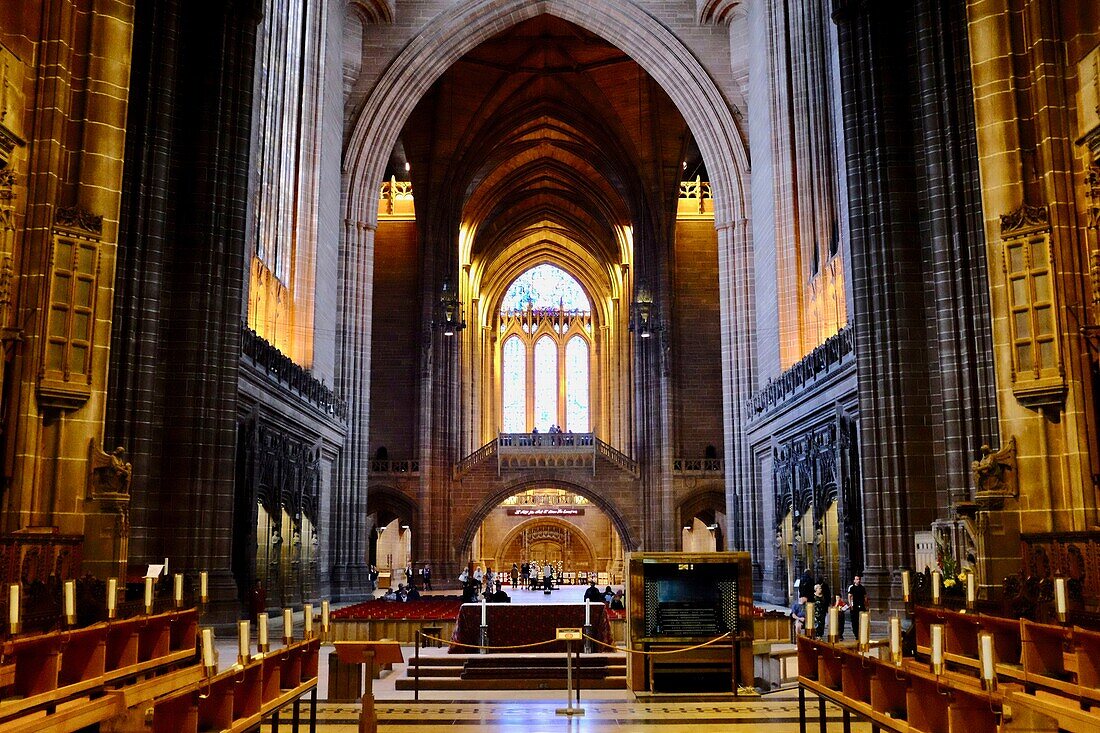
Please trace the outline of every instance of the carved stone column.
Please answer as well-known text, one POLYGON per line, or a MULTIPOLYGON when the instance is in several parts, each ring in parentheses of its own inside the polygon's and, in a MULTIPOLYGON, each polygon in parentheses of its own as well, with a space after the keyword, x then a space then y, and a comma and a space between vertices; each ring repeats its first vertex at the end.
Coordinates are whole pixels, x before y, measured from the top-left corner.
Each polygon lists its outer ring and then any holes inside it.
POLYGON ((369 592, 367 581, 367 494, 370 464, 369 441, 369 417, 373 274, 375 229, 373 225, 350 221, 345 223, 345 229, 339 279, 342 289, 338 328, 336 389, 349 403, 347 443, 340 457, 331 505, 331 524, 328 539, 331 556, 331 585, 334 598, 345 600, 358 598, 369 592))

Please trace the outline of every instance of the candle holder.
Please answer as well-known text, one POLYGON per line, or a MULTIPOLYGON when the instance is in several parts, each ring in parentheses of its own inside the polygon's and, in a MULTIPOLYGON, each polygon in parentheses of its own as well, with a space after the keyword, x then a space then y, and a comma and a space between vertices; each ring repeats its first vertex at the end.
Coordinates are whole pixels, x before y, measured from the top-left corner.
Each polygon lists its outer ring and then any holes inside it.
POLYGON ((69 628, 75 627, 77 622, 75 592, 75 581, 64 581, 63 590, 63 613, 65 625, 69 628))
POLYGON ((891 662, 896 666, 901 666, 903 659, 901 640, 901 627, 900 618, 894 616, 889 619, 890 647, 890 654, 891 662))
POLYGON ((21 584, 11 584, 9 587, 9 635, 14 636, 21 632, 21 584))
POLYGON ((213 629, 209 628, 203 628, 201 634, 201 644, 203 671, 205 677, 211 677, 217 674, 217 666, 216 653, 214 647, 213 629))
POLYGON ((245 667, 251 660, 250 623, 247 619, 238 622, 238 664, 245 667))
POLYGON ((870 650, 870 611, 860 611, 858 619, 859 630, 858 645, 859 652, 866 653, 870 650))
POLYGON ((268 622, 269 618, 267 613, 260 613, 257 618, 257 635, 258 633, 257 649, 260 654, 266 654, 270 651, 270 647, 268 635, 268 622))
POLYGON ((993 633, 988 632, 978 632, 979 670, 982 689, 991 692, 997 689, 997 678, 995 670, 995 650, 993 633))
POLYGON ((945 669, 944 654, 944 625, 940 624, 932 624, 930 627, 931 643, 930 664, 931 672, 938 677, 942 675, 945 669))

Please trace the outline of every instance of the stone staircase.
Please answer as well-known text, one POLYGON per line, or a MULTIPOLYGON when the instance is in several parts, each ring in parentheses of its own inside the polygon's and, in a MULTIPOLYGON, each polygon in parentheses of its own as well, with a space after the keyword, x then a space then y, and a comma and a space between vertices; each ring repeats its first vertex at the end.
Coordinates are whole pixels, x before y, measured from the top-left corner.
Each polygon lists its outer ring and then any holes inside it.
MULTIPOLYGON (((426 656, 410 659, 405 678, 396 680, 395 685, 396 690, 413 690, 418 678, 420 690, 554 690, 566 688, 566 656, 562 654, 515 655, 507 654, 472 655, 447 654, 442 656, 426 656)), ((581 689, 626 689, 626 657, 624 653, 575 655, 573 659, 573 683, 581 689)))

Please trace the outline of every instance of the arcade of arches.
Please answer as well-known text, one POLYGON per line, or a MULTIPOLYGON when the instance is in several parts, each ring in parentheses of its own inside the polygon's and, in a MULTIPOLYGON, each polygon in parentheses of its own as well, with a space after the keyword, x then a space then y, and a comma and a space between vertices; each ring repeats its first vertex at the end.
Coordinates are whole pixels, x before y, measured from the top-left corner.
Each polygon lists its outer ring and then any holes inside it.
MULTIPOLYGON (((429 563, 445 584, 470 560, 506 566, 528 554, 614 574, 630 551, 741 549, 751 552, 757 597, 784 604, 803 569, 840 584, 861 571, 877 609, 898 591, 900 568, 935 564, 934 546, 976 571, 982 595, 994 596, 1019 565, 1020 540, 1099 531, 1100 121, 1097 111, 1098 6, 1085 0, 948 2, 547 0, 243 0, 223 3, 27 0, 0 4, 0 495, 4 542, 56 558, 42 567, 103 578, 167 557, 172 568, 211 571, 212 617, 234 619, 257 587, 273 606, 365 596, 369 564, 429 563), (518 517, 523 502, 585 513, 518 517)), ((47 582, 50 573, 13 564, 14 580, 47 582)))

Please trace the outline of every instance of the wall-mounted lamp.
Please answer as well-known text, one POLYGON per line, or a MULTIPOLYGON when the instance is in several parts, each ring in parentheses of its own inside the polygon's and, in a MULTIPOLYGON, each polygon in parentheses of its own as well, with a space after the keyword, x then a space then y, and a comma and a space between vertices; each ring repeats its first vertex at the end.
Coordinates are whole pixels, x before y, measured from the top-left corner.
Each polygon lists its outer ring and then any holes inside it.
POLYGON ((459 300, 455 288, 448 278, 443 283, 438 304, 435 326, 441 330, 444 336, 452 337, 467 326, 462 316, 461 304, 459 300))
POLYGON ((635 300, 632 306, 629 324, 629 330, 637 334, 639 338, 648 339, 654 334, 661 330, 657 316, 657 310, 652 293, 644 280, 640 280, 636 292, 635 300))

